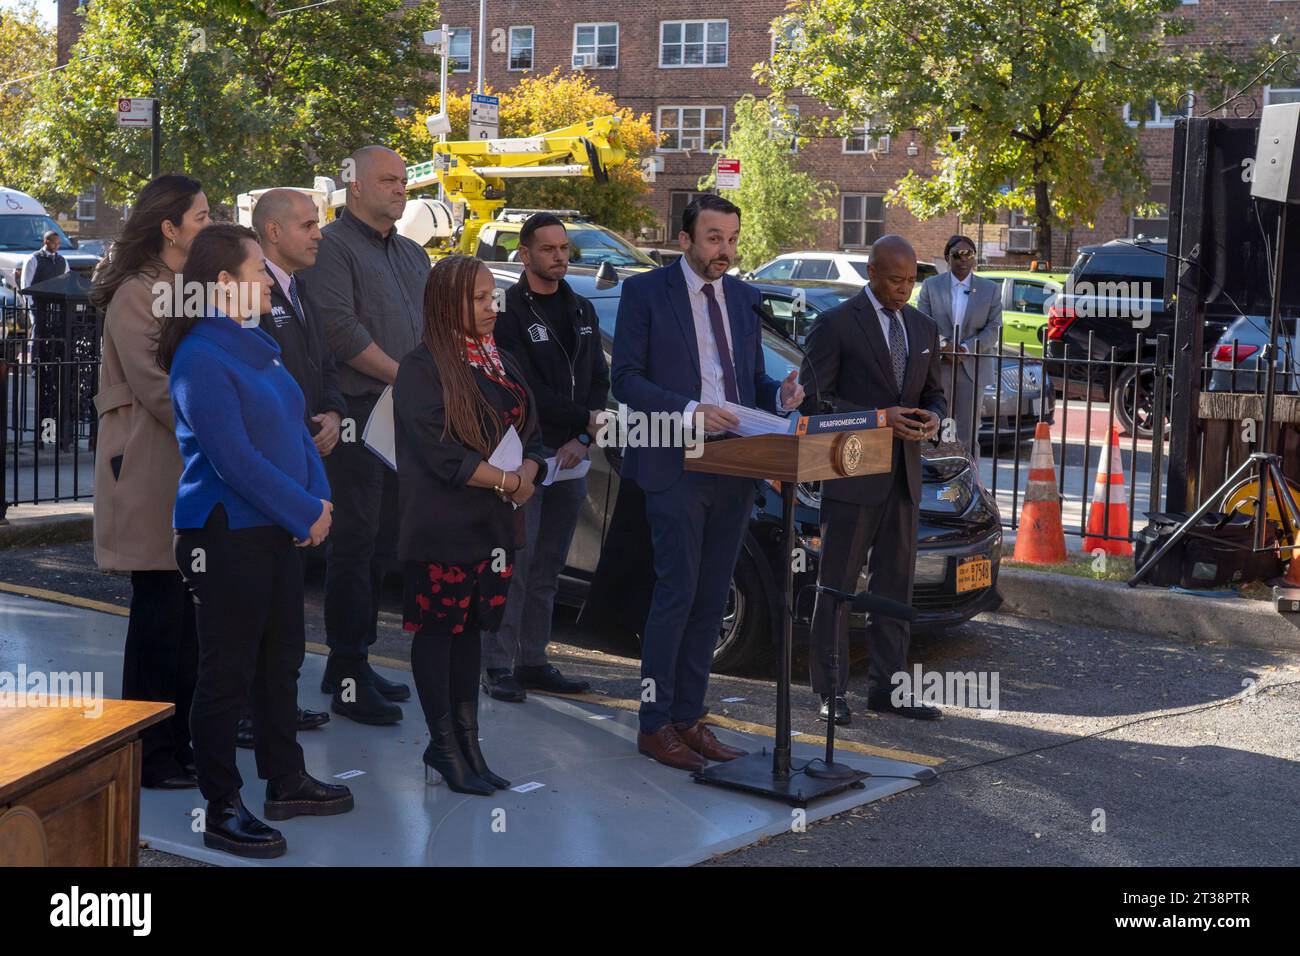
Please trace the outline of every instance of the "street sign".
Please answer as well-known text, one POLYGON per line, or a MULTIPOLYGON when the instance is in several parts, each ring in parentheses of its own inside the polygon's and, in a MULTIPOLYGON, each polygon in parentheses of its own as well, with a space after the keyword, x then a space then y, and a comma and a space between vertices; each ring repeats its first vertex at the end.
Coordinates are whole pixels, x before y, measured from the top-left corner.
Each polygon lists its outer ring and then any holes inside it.
POLYGON ((469 125, 469 139, 474 140, 486 140, 498 138, 499 105, 500 100, 498 96, 475 93, 471 95, 471 107, 469 125))
POLYGON ((741 161, 737 159, 720 158, 717 163, 716 184, 718 189, 736 189, 740 188, 741 161))
POLYGON ((149 128, 154 125, 153 98, 119 98, 117 102, 117 123, 118 127, 149 128))

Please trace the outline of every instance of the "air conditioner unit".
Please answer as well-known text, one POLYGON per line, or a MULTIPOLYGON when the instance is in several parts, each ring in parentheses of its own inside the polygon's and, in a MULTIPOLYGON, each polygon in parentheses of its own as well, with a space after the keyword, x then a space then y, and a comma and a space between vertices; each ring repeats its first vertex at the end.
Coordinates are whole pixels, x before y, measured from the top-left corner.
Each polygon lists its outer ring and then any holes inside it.
POLYGON ((596 64, 596 57, 595 53, 587 52, 589 53, 575 53, 572 57, 572 69, 579 70, 594 68, 596 64))
POLYGON ((1010 227, 1007 231, 1007 245, 1008 251, 1019 252, 1034 252, 1037 248, 1036 227, 1010 227))

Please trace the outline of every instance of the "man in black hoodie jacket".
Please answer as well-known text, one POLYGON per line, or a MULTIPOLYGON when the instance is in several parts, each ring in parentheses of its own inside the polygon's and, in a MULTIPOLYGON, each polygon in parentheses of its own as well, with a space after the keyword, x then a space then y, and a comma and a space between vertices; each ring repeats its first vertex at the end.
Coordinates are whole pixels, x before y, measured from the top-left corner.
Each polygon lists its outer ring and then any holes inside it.
MULTIPOLYGON (((594 307, 564 282, 571 250, 563 222, 551 213, 536 213, 521 227, 519 253, 525 268, 518 282, 506 292, 504 309, 493 332, 498 346, 511 353, 521 364, 538 406, 544 444, 559 470, 573 469, 585 462, 605 409, 610 378, 594 307)), ((515 557, 514 574, 500 631, 483 634, 484 689, 497 700, 524 701, 528 687, 563 693, 582 693, 590 683, 564 677, 546 658, 557 585, 587 492, 587 477, 570 477, 545 485, 540 474, 535 494, 525 507, 527 549, 515 557)))

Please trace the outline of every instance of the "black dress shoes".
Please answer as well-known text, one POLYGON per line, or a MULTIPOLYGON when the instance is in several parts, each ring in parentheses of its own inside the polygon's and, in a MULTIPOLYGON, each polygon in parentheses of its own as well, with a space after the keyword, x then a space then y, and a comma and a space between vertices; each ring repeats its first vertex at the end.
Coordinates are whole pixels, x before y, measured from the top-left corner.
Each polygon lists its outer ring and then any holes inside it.
POLYGON ((373 684, 384 698, 390 701, 397 702, 409 700, 411 695, 410 689, 407 684, 388 680, 374 670, 367 660, 363 665, 363 669, 369 676, 373 684))
POLYGON ((367 660, 363 658, 337 658, 332 654, 328 659, 320 687, 322 693, 335 694, 340 688, 342 679, 351 676, 357 679, 358 683, 367 681, 387 700, 397 702, 408 700, 410 696, 410 687, 406 684, 388 680, 375 672, 367 660))
POLYGON ((287 844, 282 834, 256 818, 244 806, 237 791, 233 796, 208 803, 207 807, 203 840, 205 846, 243 857, 263 859, 282 856, 287 851, 287 844))
MULTIPOLYGON (((851 722, 851 711, 844 696, 834 696, 835 722, 837 726, 848 726, 851 722)), ((831 700, 829 695, 821 695, 821 703, 819 711, 819 720, 826 721, 830 718, 831 700)))
POLYGON ((142 784, 146 789, 171 790, 191 789, 199 787, 196 775, 187 769, 162 779, 142 784))
POLYGON ((923 720, 933 720, 938 719, 943 715, 939 709, 931 706, 916 704, 914 698, 907 698, 906 703, 896 704, 892 701, 892 695, 888 692, 873 692, 868 695, 868 706, 871 710, 884 713, 889 713, 908 718, 923 720))
POLYGON ((482 681, 483 690, 494 699, 509 702, 523 702, 526 698, 526 693, 523 687, 509 669, 502 669, 490 668, 485 671, 482 681))
POLYGON ((363 724, 376 725, 389 725, 399 722, 403 715, 401 707, 385 698, 374 685, 363 679, 357 681, 354 686, 343 685, 333 695, 331 702, 332 712, 363 724))
POLYGON ((533 666, 515 666, 514 675, 522 688, 542 690, 554 693, 575 694, 584 692, 590 688, 590 681, 566 678, 553 664, 533 666))
POLYGON ((347 786, 328 784, 315 779, 305 772, 290 775, 267 782, 264 811, 267 818, 273 820, 284 820, 300 815, 324 816, 344 813, 354 809, 354 799, 347 786))
MULTIPOLYGON (((297 708, 297 715, 296 730, 303 731, 317 729, 330 721, 330 715, 326 712, 319 712, 297 708)), ((237 729, 236 744, 239 748, 250 749, 255 748, 255 735, 252 717, 246 716, 240 718, 237 729)))

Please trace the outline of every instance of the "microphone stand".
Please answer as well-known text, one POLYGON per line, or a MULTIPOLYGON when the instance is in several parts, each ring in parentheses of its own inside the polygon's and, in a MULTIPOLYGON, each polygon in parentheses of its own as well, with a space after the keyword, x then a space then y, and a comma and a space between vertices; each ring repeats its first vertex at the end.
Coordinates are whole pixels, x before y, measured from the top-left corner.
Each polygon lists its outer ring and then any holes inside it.
MULTIPOLYGON (((838 692, 838 633, 831 645, 830 674, 830 694, 826 736, 825 755, 821 766, 815 766, 813 761, 809 761, 803 770, 809 777, 834 780, 863 779, 872 775, 843 764, 837 764, 834 760, 834 747, 838 692)), ((818 585, 815 590, 832 598, 834 610, 833 619, 837 620, 839 612, 845 600, 852 600, 855 595, 818 585)))

